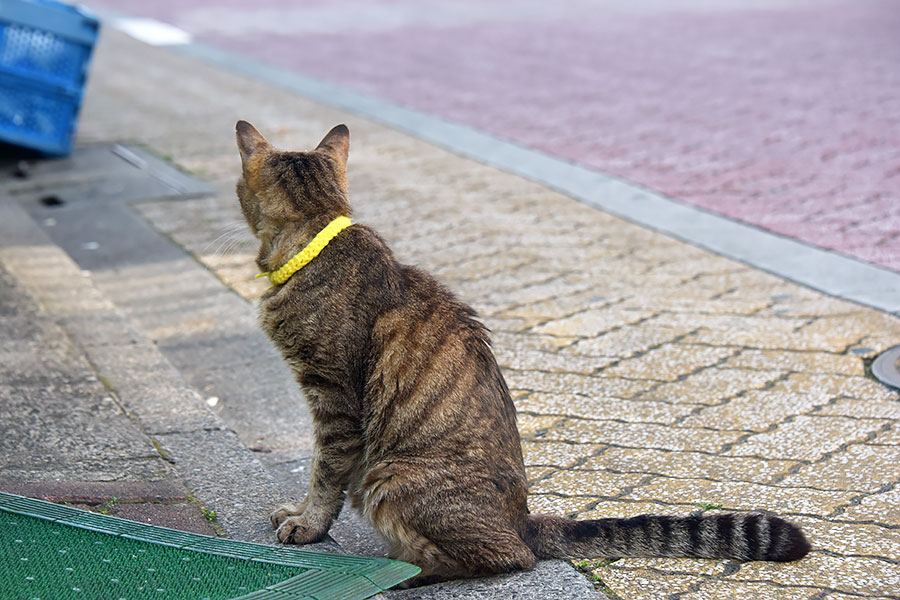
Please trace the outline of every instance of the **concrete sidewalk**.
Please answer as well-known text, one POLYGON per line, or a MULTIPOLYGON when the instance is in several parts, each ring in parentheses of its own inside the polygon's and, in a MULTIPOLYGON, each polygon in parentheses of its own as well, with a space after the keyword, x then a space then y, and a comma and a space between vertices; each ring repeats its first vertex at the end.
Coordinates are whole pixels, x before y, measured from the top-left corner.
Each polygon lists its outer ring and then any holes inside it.
MULTIPOLYGON (((309 101, 271 85, 240 77, 164 49, 151 48, 108 29, 98 48, 80 126, 81 144, 126 140, 139 143, 213 185, 216 193, 204 198, 149 200, 134 206, 143 221, 125 222, 151 253, 168 253, 164 262, 100 262, 87 279, 98 298, 91 311, 115 314, 134 334, 127 344, 80 344, 99 371, 136 372, 114 364, 132 344, 160 359, 153 364, 174 384, 166 393, 188 410, 190 427, 175 427, 174 415, 122 390, 124 409, 175 459, 171 476, 216 510, 227 534, 250 539, 266 535, 263 507, 300 494, 310 449, 308 418, 276 356, 253 329, 251 304, 265 284, 253 278, 256 247, 246 230, 228 228, 241 222, 233 189, 239 165, 232 134, 236 119, 249 119, 280 148, 310 148, 334 123, 347 122, 353 135, 349 181, 357 219, 373 225, 388 239, 401 259, 430 269, 484 316, 516 402, 531 486, 530 509, 590 518, 657 512, 685 514, 718 506, 735 510, 773 509, 803 524, 812 538, 814 553, 796 565, 684 560, 627 560, 582 563, 604 592, 612 598, 896 598, 900 583, 898 480, 900 409, 897 393, 866 377, 866 361, 900 340, 900 319, 829 297, 630 224, 530 182, 454 155, 392 130, 309 101), (241 475, 213 486, 217 461, 223 472, 241 475), (166 249, 150 235, 158 230, 177 245, 166 249), (212 457, 202 453, 221 442, 212 457)), ((590 585, 562 563, 551 561, 529 574, 435 587, 407 597, 591 597, 590 585)), ((348 515, 332 532, 341 547, 354 552, 379 552, 365 529, 348 515)), ((53 318, 77 330, 81 307, 50 302, 45 283, 31 292, 53 318)), ((71 282, 91 260, 90 250, 72 243, 72 260, 55 281, 71 282)), ((3 265, 20 281, 35 270, 23 262, 30 253, 11 253, 4 237, 3 265)))

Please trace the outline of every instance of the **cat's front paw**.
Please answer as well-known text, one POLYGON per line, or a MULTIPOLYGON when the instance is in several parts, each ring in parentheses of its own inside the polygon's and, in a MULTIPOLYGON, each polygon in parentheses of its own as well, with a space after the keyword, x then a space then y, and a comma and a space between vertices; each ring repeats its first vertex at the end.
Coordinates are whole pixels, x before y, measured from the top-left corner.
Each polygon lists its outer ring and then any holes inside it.
POLYGON ((269 518, 273 528, 277 530, 286 519, 295 516, 299 516, 303 514, 304 510, 301 505, 294 505, 288 504, 280 507, 270 514, 269 518))
POLYGON ((300 516, 289 516, 284 519, 277 528, 276 535, 277 540, 283 544, 307 544, 321 540, 327 533, 329 524, 316 523, 312 522, 301 514, 300 516))

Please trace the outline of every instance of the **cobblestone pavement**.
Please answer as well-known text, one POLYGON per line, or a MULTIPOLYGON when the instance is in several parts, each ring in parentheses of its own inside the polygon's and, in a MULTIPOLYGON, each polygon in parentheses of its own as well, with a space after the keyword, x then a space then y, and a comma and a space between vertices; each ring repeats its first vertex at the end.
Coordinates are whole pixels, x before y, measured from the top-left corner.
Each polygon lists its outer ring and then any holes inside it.
POLYGON ((235 119, 248 118, 280 148, 309 148, 334 124, 347 121, 353 136, 350 167, 351 193, 359 220, 373 225, 387 238, 401 259, 427 268, 476 307, 492 330, 496 353, 515 397, 531 485, 530 508, 586 518, 633 515, 648 511, 681 514, 716 507, 739 510, 771 509, 804 524, 815 549, 805 561, 788 565, 691 560, 624 560, 586 565, 619 598, 898 598, 900 587, 900 486, 900 405, 898 395, 866 376, 864 360, 900 341, 900 319, 831 298, 625 222, 529 182, 454 155, 394 131, 107 31, 98 51, 81 123, 81 142, 113 138, 137 140, 216 185, 219 193, 211 198, 141 204, 142 214, 242 295, 253 300, 265 284, 254 278, 255 244, 241 223, 233 186, 240 165, 232 138, 235 119))
POLYGON ((301 3, 265 0, 249 5, 218 0, 141 2, 134 0, 94 0, 132 14, 151 15, 182 27, 206 42, 404 104, 649 187, 671 198, 897 271, 900 264, 900 72, 895 67, 900 57, 900 11, 892 0, 840 1, 677 0, 544 2, 540 0, 429 0, 351 0, 301 3))

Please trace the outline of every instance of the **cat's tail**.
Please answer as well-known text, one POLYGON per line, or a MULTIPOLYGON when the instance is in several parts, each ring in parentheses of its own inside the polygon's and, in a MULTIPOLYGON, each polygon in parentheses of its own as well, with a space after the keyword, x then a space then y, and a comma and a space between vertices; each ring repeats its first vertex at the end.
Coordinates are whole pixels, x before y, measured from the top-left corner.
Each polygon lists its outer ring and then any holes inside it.
POLYGON ((538 558, 619 557, 670 557, 725 558, 740 560, 794 561, 805 556, 811 547, 799 527, 778 517, 760 513, 717 513, 681 517, 646 515, 620 519, 574 520, 548 515, 527 515, 525 542, 538 558))

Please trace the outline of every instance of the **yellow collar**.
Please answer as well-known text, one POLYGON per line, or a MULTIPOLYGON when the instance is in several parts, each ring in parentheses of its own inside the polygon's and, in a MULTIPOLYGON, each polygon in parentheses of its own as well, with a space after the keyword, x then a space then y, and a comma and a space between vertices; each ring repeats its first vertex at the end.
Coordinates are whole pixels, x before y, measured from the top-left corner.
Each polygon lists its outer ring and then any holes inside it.
POLYGON ((335 237, 343 230, 351 225, 352 221, 347 216, 339 216, 333 220, 317 234, 311 242, 276 271, 257 274, 256 278, 267 276, 274 285, 280 285, 284 283, 295 273, 315 258, 329 243, 335 237))

